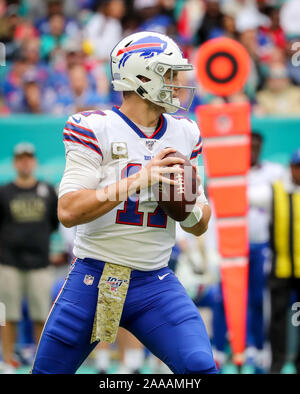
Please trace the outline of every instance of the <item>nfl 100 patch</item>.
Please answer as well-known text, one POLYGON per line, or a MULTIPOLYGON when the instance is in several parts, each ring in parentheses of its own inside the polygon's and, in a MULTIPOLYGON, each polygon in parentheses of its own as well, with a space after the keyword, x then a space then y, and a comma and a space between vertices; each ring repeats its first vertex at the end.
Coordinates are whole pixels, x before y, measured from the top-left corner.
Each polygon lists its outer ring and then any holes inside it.
POLYGON ((154 140, 150 139, 152 140, 145 140, 144 142, 147 149, 151 152, 153 151, 155 143, 158 141, 154 140))
POLYGON ((124 283, 127 283, 128 281, 126 279, 124 280, 109 276, 106 281, 106 283, 110 285, 110 290, 113 291, 117 291, 120 286, 124 283))

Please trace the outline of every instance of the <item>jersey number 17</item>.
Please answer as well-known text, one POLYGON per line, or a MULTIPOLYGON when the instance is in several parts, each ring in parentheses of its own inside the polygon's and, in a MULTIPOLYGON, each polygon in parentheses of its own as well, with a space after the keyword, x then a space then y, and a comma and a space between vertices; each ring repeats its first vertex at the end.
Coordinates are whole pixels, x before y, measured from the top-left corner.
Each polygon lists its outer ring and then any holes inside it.
MULTIPOLYGON (((143 225, 144 212, 139 211, 139 197, 138 193, 134 196, 132 196, 126 200, 123 209, 118 209, 116 219, 116 223, 123 224, 139 226, 143 225)), ((153 213, 148 213, 147 222, 147 227, 153 227, 166 228, 167 222, 167 216, 158 205, 153 213)), ((142 165, 138 163, 131 163, 124 167, 121 174, 122 179, 123 179, 137 172, 141 169, 142 165)))

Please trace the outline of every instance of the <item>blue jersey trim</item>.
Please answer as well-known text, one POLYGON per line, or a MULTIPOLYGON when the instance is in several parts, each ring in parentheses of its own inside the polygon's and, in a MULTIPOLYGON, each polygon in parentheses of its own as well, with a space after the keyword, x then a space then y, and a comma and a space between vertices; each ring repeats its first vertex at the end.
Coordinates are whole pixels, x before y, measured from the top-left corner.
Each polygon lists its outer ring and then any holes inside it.
POLYGON ((153 134, 149 137, 143 133, 143 131, 138 128, 127 116, 120 111, 117 107, 113 106, 112 111, 114 112, 122 118, 132 129, 140 138, 145 138, 150 139, 154 138, 155 139, 159 139, 165 134, 167 127, 167 122, 166 118, 162 115, 161 115, 159 123, 156 129, 153 134))

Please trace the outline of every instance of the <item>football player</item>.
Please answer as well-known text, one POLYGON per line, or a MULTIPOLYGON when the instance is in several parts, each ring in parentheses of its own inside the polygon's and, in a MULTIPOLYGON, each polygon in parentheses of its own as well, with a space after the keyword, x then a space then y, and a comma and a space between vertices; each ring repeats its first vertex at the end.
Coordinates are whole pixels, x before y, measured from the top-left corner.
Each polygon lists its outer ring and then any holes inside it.
MULTIPOLYGON (((118 325, 131 332, 175 373, 217 373, 208 336, 200 314, 181 284, 167 264, 175 239, 175 221, 166 215, 151 195, 151 186, 157 183, 177 186, 179 181, 170 179, 169 174, 181 174, 183 170, 177 165, 184 163, 182 159, 164 156, 171 152, 179 151, 195 164, 202 148, 200 133, 196 123, 188 118, 172 116, 178 109, 188 110, 194 96, 194 87, 180 85, 178 72, 188 72, 193 68, 174 41, 165 35, 152 32, 139 32, 122 39, 111 52, 112 85, 116 91, 123 91, 123 102, 119 109, 115 105, 112 110, 83 112, 70 116, 65 126, 63 136, 66 152, 66 168, 60 185, 58 215, 61 222, 67 227, 77 226, 73 252, 76 257, 72 264, 67 278, 51 310, 43 331, 31 373, 75 373, 85 359, 100 341, 114 342, 118 325), (179 99, 180 90, 187 92, 189 96, 188 104, 184 107, 179 99)), ((200 185, 196 206, 185 220, 180 223, 184 230, 197 236, 206 231, 210 215, 210 208, 200 185)))

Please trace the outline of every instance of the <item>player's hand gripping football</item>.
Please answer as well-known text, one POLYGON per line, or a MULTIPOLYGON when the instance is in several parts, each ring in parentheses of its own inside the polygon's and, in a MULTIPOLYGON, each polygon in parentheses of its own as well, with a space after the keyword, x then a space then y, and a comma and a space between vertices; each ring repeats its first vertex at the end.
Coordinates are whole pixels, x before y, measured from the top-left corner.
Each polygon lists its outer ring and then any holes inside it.
POLYGON ((136 174, 136 183, 137 189, 144 189, 155 184, 159 182, 166 183, 172 185, 177 185, 177 181, 164 176, 165 174, 176 173, 183 173, 184 170, 174 165, 183 164, 184 160, 180 158, 176 157, 169 157, 165 158, 166 154, 177 151, 173 148, 164 148, 144 167, 136 174))
MULTIPOLYGON (((195 170, 198 183, 199 187, 200 186, 202 182, 201 180, 201 177, 200 177, 197 165, 194 165, 192 166, 195 170)), ((197 193, 197 197, 199 197, 201 194, 200 190, 198 186, 197 192, 195 193, 197 193)))

